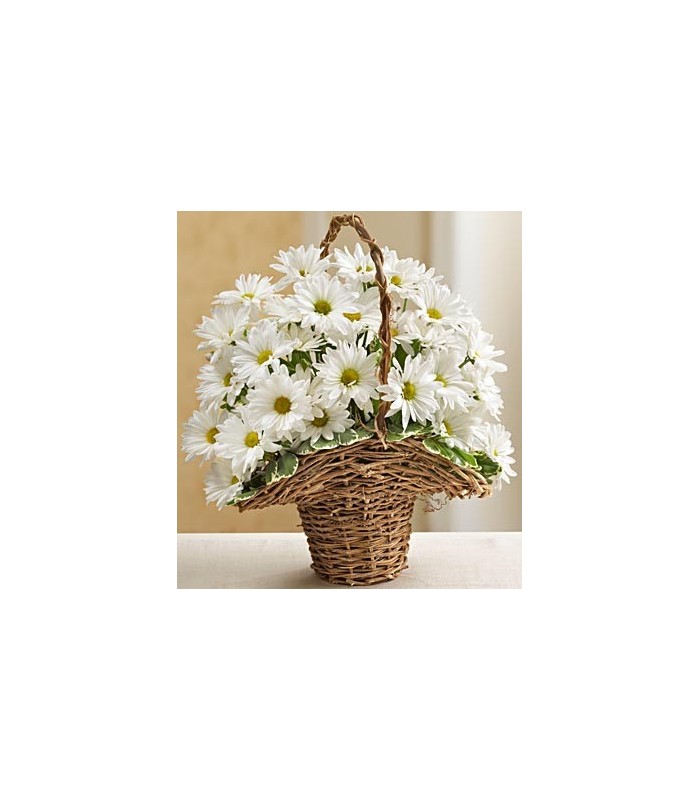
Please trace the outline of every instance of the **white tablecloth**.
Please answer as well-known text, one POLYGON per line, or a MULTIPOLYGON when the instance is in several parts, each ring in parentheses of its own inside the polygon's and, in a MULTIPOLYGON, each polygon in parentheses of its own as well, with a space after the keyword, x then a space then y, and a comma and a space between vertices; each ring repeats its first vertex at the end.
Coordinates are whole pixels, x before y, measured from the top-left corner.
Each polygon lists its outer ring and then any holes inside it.
POLYGON ((412 533, 409 555, 409 565, 396 580, 365 587, 348 587, 329 584, 317 577, 310 567, 310 558, 304 534, 300 532, 288 533, 178 534, 178 588, 187 589, 275 588, 290 589, 366 589, 495 588, 521 588, 521 533, 412 533))

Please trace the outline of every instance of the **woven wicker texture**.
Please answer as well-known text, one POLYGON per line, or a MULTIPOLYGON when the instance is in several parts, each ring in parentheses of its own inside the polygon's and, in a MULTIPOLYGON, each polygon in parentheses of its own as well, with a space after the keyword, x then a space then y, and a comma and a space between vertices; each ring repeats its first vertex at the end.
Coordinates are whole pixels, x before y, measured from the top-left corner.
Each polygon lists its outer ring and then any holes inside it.
POLYGON ((241 510, 288 503, 297 503, 312 558, 312 568, 323 578, 333 583, 368 584, 394 579, 406 565, 413 509, 417 498, 444 491, 449 498, 485 497, 491 494, 491 488, 483 476, 430 453, 414 438, 383 444, 377 437, 353 444, 300 457, 297 471, 294 476, 265 487, 255 496, 239 505, 241 510))
MULTIPOLYGON (((386 442, 386 403, 381 403, 375 421, 375 437, 349 445, 300 456, 297 472, 290 477, 264 487, 255 496, 237 505, 240 511, 290 503, 297 504, 312 558, 312 567, 319 576, 332 583, 366 585, 394 579, 406 567, 413 509, 417 498, 443 492, 450 498, 485 497, 491 494, 491 487, 480 473, 456 465, 442 457, 428 452, 418 439, 410 438, 397 442, 386 442)), ((382 253, 357 214, 332 217, 328 233, 321 244, 322 255, 327 255, 331 244, 344 225, 353 227, 362 241, 368 245, 375 265, 382 317, 379 335, 383 350, 378 368, 379 382, 385 384, 391 361, 390 302, 386 288, 382 253)))

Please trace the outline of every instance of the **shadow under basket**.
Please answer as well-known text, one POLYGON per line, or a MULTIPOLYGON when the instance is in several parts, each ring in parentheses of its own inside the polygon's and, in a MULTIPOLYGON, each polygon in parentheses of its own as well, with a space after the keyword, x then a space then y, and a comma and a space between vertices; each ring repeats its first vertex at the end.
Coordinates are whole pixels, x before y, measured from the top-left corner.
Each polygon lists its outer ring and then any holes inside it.
POLYGON ((375 437, 349 445, 301 456, 296 473, 290 478, 265 486, 256 495, 238 505, 240 511, 290 503, 297 505, 309 546, 313 568, 320 577, 332 583, 350 585, 368 585, 395 579, 406 566, 413 510, 417 498, 444 491, 449 498, 485 497, 491 494, 491 487, 480 473, 459 466, 438 455, 428 452, 418 438, 384 443, 375 437))

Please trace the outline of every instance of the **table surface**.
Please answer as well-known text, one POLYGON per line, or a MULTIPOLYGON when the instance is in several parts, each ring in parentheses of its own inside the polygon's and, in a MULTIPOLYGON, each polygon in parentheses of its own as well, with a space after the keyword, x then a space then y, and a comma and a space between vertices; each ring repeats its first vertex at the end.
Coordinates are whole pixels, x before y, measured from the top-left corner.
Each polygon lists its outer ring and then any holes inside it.
POLYGON ((459 532, 445 533, 429 532, 412 534, 409 553, 409 566, 395 580, 366 587, 349 587, 330 584, 320 579, 310 568, 310 557, 303 532, 284 533, 178 534, 178 589, 352 589, 356 590, 457 588, 476 589, 521 589, 521 533, 473 533, 459 532))

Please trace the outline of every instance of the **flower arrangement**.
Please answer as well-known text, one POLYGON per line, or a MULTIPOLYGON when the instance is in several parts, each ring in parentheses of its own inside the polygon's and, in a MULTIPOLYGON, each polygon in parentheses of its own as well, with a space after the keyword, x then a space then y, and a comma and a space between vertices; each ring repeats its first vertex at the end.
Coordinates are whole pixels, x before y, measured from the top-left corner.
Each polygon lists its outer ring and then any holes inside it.
MULTIPOLYGON (((378 248, 367 234, 369 253, 359 243, 352 250, 302 246, 280 252, 272 266, 281 276, 277 281, 254 273, 237 278, 234 288, 216 295, 211 312, 195 330, 207 360, 200 370, 197 392, 200 407, 185 425, 182 445, 188 460, 198 457, 211 465, 205 480, 206 499, 220 509, 248 501, 266 487, 294 475, 303 456, 379 437, 384 443, 415 439, 428 452, 474 474, 495 489, 515 475, 510 435, 499 421, 503 403, 494 377, 507 368, 498 359, 504 352, 496 349, 466 302, 446 285, 442 277, 413 258, 401 258, 394 250, 378 248), (377 274, 378 261, 383 262, 383 276, 377 274), (382 302, 388 330, 383 331, 382 302)), ((348 216, 349 223, 362 232, 360 218, 348 216)), ((443 498, 435 491, 431 499, 437 507, 443 498)))

